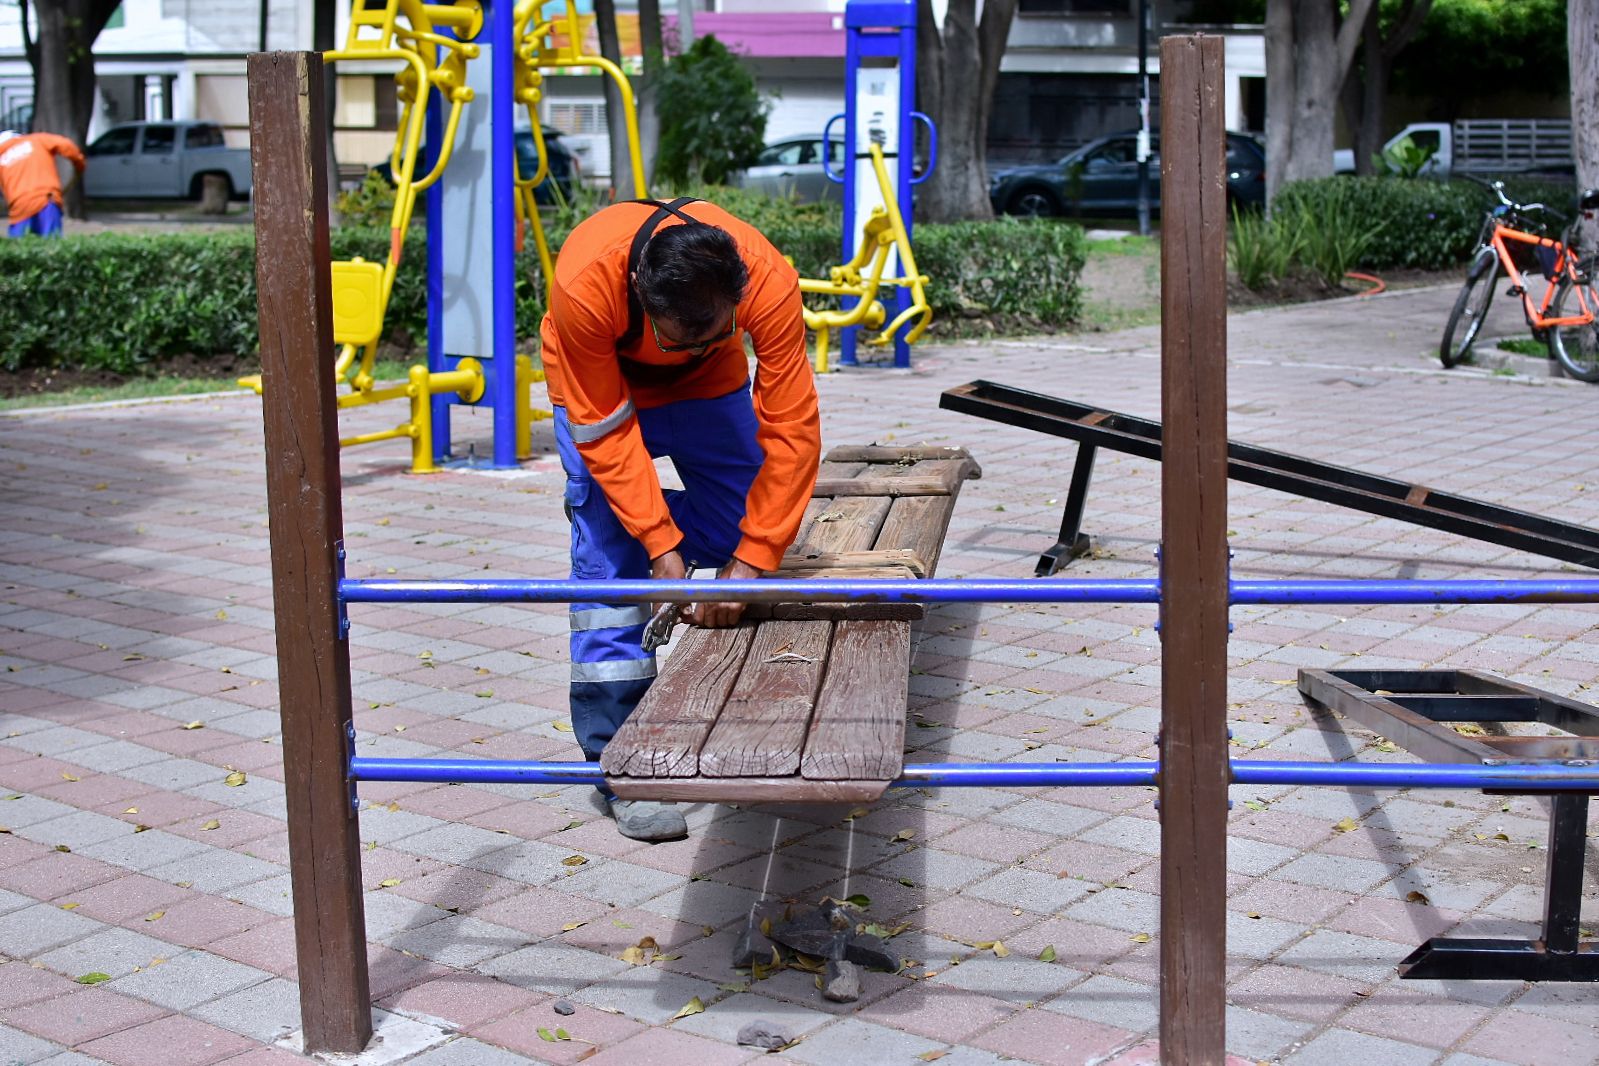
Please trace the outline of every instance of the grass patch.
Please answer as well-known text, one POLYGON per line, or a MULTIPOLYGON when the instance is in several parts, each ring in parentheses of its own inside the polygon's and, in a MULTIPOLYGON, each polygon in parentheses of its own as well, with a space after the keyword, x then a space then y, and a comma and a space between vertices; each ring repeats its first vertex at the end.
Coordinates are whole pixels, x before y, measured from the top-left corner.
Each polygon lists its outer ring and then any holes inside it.
POLYGON ((1500 339, 1497 343, 1497 349, 1520 355, 1539 357, 1548 357, 1548 348, 1546 343, 1529 337, 1512 337, 1500 339))
POLYGON ((1115 255, 1158 255, 1159 241, 1154 237, 1130 234, 1114 238, 1085 238, 1085 246, 1090 255, 1104 254, 1115 255))

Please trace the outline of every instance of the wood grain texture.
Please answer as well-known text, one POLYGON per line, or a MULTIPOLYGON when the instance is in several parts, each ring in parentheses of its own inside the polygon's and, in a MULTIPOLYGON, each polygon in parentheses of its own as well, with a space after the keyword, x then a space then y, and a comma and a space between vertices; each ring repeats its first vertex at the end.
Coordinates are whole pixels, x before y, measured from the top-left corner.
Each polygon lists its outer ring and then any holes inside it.
POLYGON ((346 730, 352 718, 349 655, 336 608, 342 514, 336 399, 327 361, 333 352, 323 61, 315 52, 275 52, 249 56, 248 81, 267 489, 286 801, 299 993, 306 1051, 360 1053, 372 1035, 358 824, 347 775, 346 730))
POLYGON ((796 776, 783 777, 707 778, 659 778, 655 779, 607 777, 607 786, 621 798, 687 802, 862 803, 878 800, 888 788, 888 781, 818 781, 796 776))
POLYGON ((910 629, 908 622, 851 620, 836 623, 826 674, 816 702, 801 763, 802 777, 825 780, 846 779, 895 780, 902 770, 908 696, 910 629))
POLYGON ((699 770, 699 753, 743 667, 756 627, 747 623, 732 629, 687 628, 679 638, 679 644, 641 702, 601 752, 601 768, 608 774, 636 777, 693 777, 699 770))
POLYGON ((771 777, 797 774, 804 740, 828 654, 832 622, 775 620, 760 623, 737 681, 699 754, 700 774, 706 777, 771 777))
POLYGON ((899 476, 875 472, 852 478, 819 478, 814 489, 814 495, 836 498, 858 496, 897 496, 948 495, 951 489, 945 477, 935 475, 899 476))
POLYGON ((907 550, 924 562, 926 577, 935 574, 955 502, 954 496, 904 497, 894 500, 874 545, 878 550, 907 550))
POLYGON ((1226 376, 1226 227, 1223 41, 1219 36, 1168 36, 1161 41, 1162 326, 1162 628, 1160 1049, 1163 1062, 1218 1065, 1224 1062, 1226 837, 1229 768, 1226 727, 1228 594, 1226 376))
MULTIPOLYGON (((902 548, 851 550, 836 552, 817 551, 791 552, 783 557, 777 576, 783 576, 781 571, 798 570, 823 570, 834 569, 848 572, 865 568, 902 567, 918 578, 928 576, 928 568, 921 558, 913 552, 902 548)), ((843 573, 840 577, 848 577, 850 573, 843 573)))
POLYGON ((841 445, 829 450, 825 458, 831 462, 889 463, 921 460, 970 459, 970 455, 965 448, 953 447, 899 447, 876 445, 841 445))
POLYGON ((871 548, 892 501, 882 496, 857 496, 841 498, 833 498, 806 523, 802 525, 795 544, 789 554, 814 554, 846 552, 871 548))
POLYGON ((916 621, 926 616, 925 606, 918 603, 812 603, 797 602, 776 604, 752 604, 747 607, 744 617, 750 620, 784 619, 793 620, 840 620, 844 619, 916 621))

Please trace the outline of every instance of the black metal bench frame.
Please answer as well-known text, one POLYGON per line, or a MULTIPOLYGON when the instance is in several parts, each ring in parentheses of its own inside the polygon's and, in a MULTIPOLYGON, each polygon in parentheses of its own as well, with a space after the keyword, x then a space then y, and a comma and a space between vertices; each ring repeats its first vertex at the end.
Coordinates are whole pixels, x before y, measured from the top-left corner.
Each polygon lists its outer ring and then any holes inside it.
MULTIPOLYGON (((1589 764, 1599 760, 1599 709, 1561 696, 1470 670, 1299 670, 1299 692, 1313 702, 1344 715, 1427 761, 1494 764, 1540 761, 1589 764), (1536 723, 1564 731, 1562 737, 1464 735, 1445 723, 1536 723)), ((1583 941, 1580 922, 1589 794, 1572 792, 1496 794, 1547 795, 1551 799, 1542 937, 1532 940, 1433 937, 1413 951, 1398 967, 1402 978, 1453 980, 1599 981, 1599 941, 1583 941)))

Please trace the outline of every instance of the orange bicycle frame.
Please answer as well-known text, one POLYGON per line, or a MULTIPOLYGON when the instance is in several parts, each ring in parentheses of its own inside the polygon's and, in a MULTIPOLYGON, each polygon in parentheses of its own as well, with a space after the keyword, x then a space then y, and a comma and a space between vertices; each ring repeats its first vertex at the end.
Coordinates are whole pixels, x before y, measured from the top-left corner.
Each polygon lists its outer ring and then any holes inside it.
POLYGON ((1553 299, 1561 276, 1576 278, 1575 259, 1568 247, 1558 239, 1525 232, 1495 220, 1490 240, 1501 265, 1521 297, 1527 322, 1535 329, 1585 325, 1594 321, 1596 309, 1587 305, 1586 295, 1579 286, 1577 292, 1581 315, 1552 318, 1544 316, 1553 299), (1525 279, 1514 263, 1508 247, 1508 241, 1555 249, 1556 255, 1552 278, 1548 281, 1541 301, 1535 306, 1525 283, 1525 279))

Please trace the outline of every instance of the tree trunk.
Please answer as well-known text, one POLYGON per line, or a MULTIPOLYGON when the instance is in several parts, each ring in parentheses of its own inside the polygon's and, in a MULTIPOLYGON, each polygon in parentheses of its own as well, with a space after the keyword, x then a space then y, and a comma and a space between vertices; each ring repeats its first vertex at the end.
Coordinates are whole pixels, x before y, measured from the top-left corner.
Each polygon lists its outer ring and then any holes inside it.
MULTIPOLYGON (((1567 15, 1572 124, 1574 155, 1579 189, 1599 188, 1599 0, 1569 0, 1567 15)), ((1587 221, 1583 228, 1584 246, 1590 249, 1597 247, 1595 222, 1587 221)))
POLYGON ((1268 204, 1287 182, 1332 176, 1335 108, 1342 84, 1351 67, 1361 32, 1373 9, 1373 0, 1350 0, 1348 17, 1335 31, 1334 6, 1329 0, 1272 0, 1268 3, 1265 40, 1267 67, 1267 162, 1268 204))
MULTIPOLYGON (((623 103, 618 87, 609 75, 603 75, 610 149, 611 182, 614 201, 635 199, 630 163, 630 157, 623 103)), ((602 56, 620 65, 621 57, 615 0, 594 0, 595 22, 602 56)))
MULTIPOLYGON (((95 103, 94 42, 121 0, 36 0, 32 8, 38 33, 31 49, 34 78, 34 111, 32 129, 37 132, 54 132, 84 146, 95 103)), ((63 192, 67 216, 78 219, 85 218, 81 183, 70 182, 63 192)))
POLYGON ((1382 36, 1379 16, 1375 10, 1368 16, 1362 34, 1361 54, 1363 66, 1362 76, 1356 80, 1352 72, 1345 78, 1342 96, 1344 115, 1354 137, 1357 174, 1375 173, 1374 156, 1380 152, 1386 137, 1386 103, 1389 79, 1398 56, 1419 31, 1432 5, 1432 0, 1405 0, 1387 37, 1382 36))
POLYGON ((980 24, 976 17, 975 0, 950 0, 942 27, 937 24, 930 0, 918 0, 918 109, 928 113, 938 127, 939 158, 937 167, 923 187, 916 204, 918 217, 928 221, 992 218, 986 164, 988 119, 1002 57, 1016 8, 1016 0, 986 0, 980 24))
POLYGON ((634 82, 638 106, 640 148, 647 180, 653 181, 654 161, 658 147, 660 130, 657 95, 657 81, 665 62, 662 26, 660 11, 660 0, 639 0, 640 37, 643 56, 642 76, 634 82))

